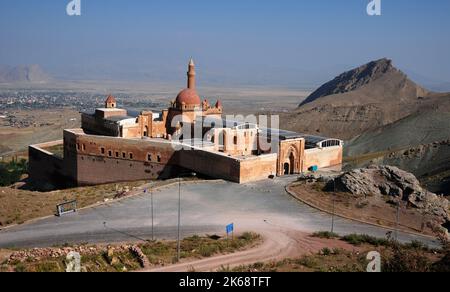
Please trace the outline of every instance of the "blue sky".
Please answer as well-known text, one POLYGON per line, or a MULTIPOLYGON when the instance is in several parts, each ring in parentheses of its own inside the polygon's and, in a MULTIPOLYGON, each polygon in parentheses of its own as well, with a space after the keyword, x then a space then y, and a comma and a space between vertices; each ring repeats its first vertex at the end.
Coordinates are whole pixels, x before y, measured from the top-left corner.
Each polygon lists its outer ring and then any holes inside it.
POLYGON ((9 65, 37 63, 56 76, 77 79, 109 79, 169 81, 179 81, 184 79, 185 64, 190 56, 195 57, 205 83, 291 85, 318 84, 329 79, 342 71, 381 57, 392 58, 397 66, 423 83, 450 83, 450 0, 382 0, 382 17, 369 17, 366 13, 367 0, 131 0, 82 0, 82 16, 70 17, 66 15, 66 6, 70 0, 0 0, 0 63, 9 65))

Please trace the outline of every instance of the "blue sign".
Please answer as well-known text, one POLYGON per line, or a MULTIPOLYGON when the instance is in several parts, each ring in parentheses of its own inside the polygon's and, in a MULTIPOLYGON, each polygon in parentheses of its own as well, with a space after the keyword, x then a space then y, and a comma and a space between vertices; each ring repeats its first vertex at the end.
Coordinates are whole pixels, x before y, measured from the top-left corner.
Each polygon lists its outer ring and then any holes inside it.
POLYGON ((233 232, 234 230, 234 224, 231 224, 226 226, 226 230, 227 234, 229 234, 233 232))

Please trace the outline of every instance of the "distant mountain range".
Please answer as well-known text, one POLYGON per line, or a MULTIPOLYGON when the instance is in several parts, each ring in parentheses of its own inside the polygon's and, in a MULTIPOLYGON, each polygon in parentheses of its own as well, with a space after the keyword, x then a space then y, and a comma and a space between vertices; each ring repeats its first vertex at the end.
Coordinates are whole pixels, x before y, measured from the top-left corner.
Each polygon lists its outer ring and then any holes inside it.
POLYGON ((23 65, 14 67, 8 66, 0 66, 0 83, 45 83, 51 80, 50 76, 38 65, 23 65))

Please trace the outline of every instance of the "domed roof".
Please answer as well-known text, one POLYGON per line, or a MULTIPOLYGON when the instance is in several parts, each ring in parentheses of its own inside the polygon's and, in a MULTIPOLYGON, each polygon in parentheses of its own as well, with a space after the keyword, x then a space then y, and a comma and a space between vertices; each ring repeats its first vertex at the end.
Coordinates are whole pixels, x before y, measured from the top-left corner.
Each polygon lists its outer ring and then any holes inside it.
POLYGON ((176 99, 176 103, 179 105, 180 105, 184 103, 187 105, 201 105, 201 99, 197 93, 196 90, 192 89, 185 89, 179 93, 176 99))

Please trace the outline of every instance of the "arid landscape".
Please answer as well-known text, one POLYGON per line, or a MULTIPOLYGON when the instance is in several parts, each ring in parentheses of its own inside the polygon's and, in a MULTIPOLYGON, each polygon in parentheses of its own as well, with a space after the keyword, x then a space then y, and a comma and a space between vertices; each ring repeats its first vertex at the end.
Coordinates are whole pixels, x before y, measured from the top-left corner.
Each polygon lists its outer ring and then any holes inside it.
POLYGON ((450 102, 450 93, 439 93, 428 91, 410 80, 406 74, 394 67, 393 62, 387 59, 380 59, 346 72, 325 84, 303 101, 298 108, 287 114, 282 115, 283 124, 289 129, 300 132, 337 137, 345 140, 345 160, 347 169, 375 164, 384 164, 398 166, 415 174, 435 192, 449 195, 448 182, 448 174, 450 163, 448 152, 450 102))
MULTIPOLYGON (((0 2, 0 237, 0 276, 6 273, 76 272, 145 273, 152 288, 160 285, 165 290, 282 290, 281 284, 294 287, 322 284, 307 276, 305 281, 297 272, 353 273, 410 272, 450 272, 450 17, 450 1, 401 0, 371 0, 337 1, 327 0, 241 1, 160 1, 16 0, 0 2)), ((355 281, 347 283, 347 288, 356 287, 355 281)), ((53 287, 64 287, 53 280, 53 287)))
MULTIPOLYGON (((218 98, 226 104, 225 114, 280 114, 282 127, 302 133, 340 138, 346 140, 345 157, 347 168, 370 165, 370 163, 395 165, 412 172, 431 187, 434 192, 448 194, 448 170, 449 161, 448 150, 449 128, 447 124, 450 112, 450 94, 431 92, 414 83, 402 72, 395 68, 391 60, 383 59, 367 64, 339 76, 311 94, 306 90, 290 88, 242 87, 233 89, 213 87, 202 88, 201 94, 213 102, 218 98)), ((176 86, 168 84, 123 84, 84 82, 56 82, 36 85, 24 84, 20 85, 4 84, 0 87, 3 93, 4 109, 1 116, 0 139, 0 154, 5 160, 7 156, 25 154, 28 145, 62 138, 62 129, 78 127, 80 123, 79 112, 90 106, 100 106, 105 93, 118 93, 119 102, 128 108, 135 110, 149 109, 156 110, 165 107, 176 95, 176 86), (44 107, 35 101, 24 106, 10 96, 13 90, 38 101, 40 96, 49 103, 44 107), (58 96, 55 103, 45 98, 53 95, 58 96), (72 102, 79 95, 82 102, 72 102)))
MULTIPOLYGON (((134 111, 145 110, 160 110, 165 107, 177 96, 177 85, 156 85, 123 83, 122 84, 82 82, 72 83, 60 83, 35 85, 25 84, 14 85, 10 84, 0 84, 0 94, 4 97, 0 98, 0 157, 6 157, 24 153, 29 145, 50 141, 62 139, 63 130, 80 127, 80 111, 87 110, 101 106, 107 94, 112 93, 117 94, 119 103, 124 107, 134 111), (22 99, 14 98, 16 92, 21 92, 22 99)), ((297 106, 299 102, 307 96, 308 92, 300 89, 253 87, 246 87, 231 89, 206 87, 202 89, 202 95, 214 102, 219 99, 226 103, 225 114, 239 114, 245 116, 265 112, 288 112, 297 106), (276 99, 276 104, 272 101, 276 99)))

